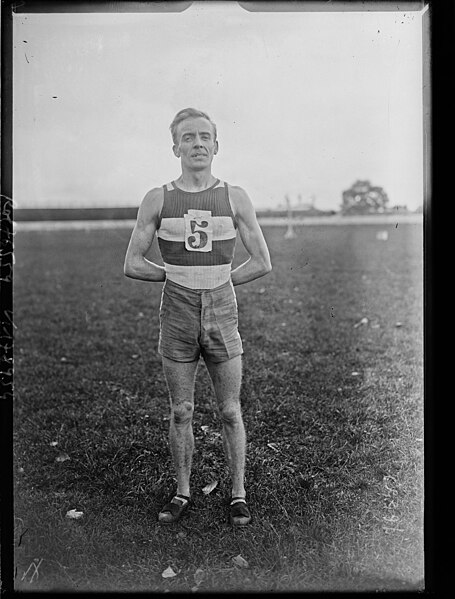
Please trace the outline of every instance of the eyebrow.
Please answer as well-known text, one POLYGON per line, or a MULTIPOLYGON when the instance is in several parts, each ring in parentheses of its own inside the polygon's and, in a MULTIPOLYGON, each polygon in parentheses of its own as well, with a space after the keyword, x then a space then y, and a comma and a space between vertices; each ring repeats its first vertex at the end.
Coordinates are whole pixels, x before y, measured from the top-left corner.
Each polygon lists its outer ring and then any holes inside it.
MULTIPOLYGON (((182 132, 182 137, 190 135, 190 136, 194 136, 196 134, 193 132, 182 132)), ((208 131, 199 131, 199 134, 202 135, 212 135, 212 132, 208 131)))

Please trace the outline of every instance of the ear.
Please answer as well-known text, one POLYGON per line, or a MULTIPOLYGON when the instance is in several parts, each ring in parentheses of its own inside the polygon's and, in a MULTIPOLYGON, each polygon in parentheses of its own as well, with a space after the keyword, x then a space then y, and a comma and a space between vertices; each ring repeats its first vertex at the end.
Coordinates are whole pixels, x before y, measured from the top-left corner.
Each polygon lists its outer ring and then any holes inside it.
POLYGON ((180 151, 178 146, 177 145, 173 145, 173 147, 172 147, 174 155, 179 158, 180 156, 180 151))
POLYGON ((219 145, 217 140, 215 143, 214 150, 214 154, 218 154, 217 153, 219 149, 219 145))

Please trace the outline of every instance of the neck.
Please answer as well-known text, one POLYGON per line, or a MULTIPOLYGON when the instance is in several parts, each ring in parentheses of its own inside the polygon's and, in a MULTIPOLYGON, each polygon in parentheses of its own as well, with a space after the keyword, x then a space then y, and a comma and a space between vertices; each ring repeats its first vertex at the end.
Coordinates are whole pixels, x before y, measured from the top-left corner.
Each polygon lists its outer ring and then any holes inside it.
POLYGON ((183 172, 181 176, 176 180, 176 184, 182 189, 186 191, 201 191, 211 186, 217 179, 212 175, 210 171, 202 171, 200 172, 183 172))

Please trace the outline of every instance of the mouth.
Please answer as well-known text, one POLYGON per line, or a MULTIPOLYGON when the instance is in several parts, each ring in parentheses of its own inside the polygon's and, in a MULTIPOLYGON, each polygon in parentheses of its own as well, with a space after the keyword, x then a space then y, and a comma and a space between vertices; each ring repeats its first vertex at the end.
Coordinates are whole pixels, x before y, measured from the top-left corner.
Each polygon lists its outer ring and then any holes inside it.
POLYGON ((208 156, 206 154, 198 153, 197 154, 193 154, 192 157, 195 158, 200 158, 208 156))

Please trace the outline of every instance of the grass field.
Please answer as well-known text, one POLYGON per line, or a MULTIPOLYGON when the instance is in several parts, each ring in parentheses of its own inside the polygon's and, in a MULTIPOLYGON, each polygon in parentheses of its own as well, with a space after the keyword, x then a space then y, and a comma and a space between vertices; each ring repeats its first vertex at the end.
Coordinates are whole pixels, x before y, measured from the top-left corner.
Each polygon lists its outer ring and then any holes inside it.
MULTIPOLYGON (((388 241, 376 239, 377 226, 298 226, 296 239, 284 241, 284 227, 264 227, 274 269, 267 277, 236 288, 245 354, 242 402, 248 441, 246 484, 253 520, 249 528, 234 532, 227 523, 227 500, 230 488, 222 450, 219 421, 206 369, 201 363, 196 384, 195 438, 196 450, 192 480, 194 505, 180 523, 169 528, 157 524, 157 512, 176 487, 168 450, 168 396, 157 351, 160 284, 149 284, 124 278, 122 265, 130 230, 23 232, 16 235, 14 285, 15 338, 14 411, 16 589, 27 590, 238 591, 383 590, 423 589, 423 346, 422 229, 419 225, 382 225, 388 232, 388 241), (217 488, 206 497, 201 488, 217 479, 217 488), (84 513, 77 521, 65 517, 71 508, 84 513), (166 579, 161 574, 170 566, 177 575, 166 579)), ((235 263, 246 257, 239 243, 235 263)), ((150 257, 158 259, 154 245, 150 257)))

